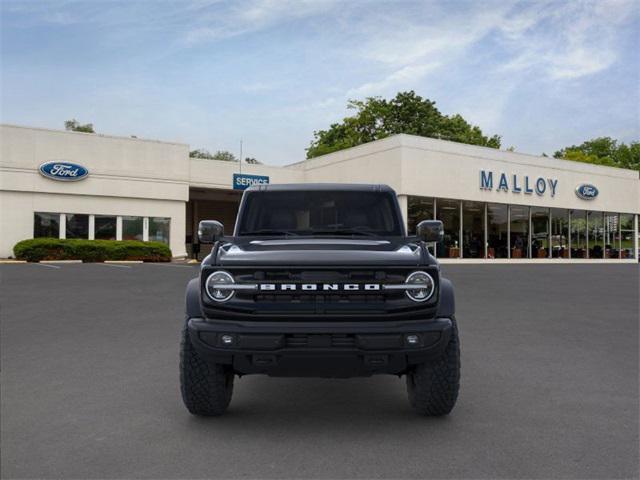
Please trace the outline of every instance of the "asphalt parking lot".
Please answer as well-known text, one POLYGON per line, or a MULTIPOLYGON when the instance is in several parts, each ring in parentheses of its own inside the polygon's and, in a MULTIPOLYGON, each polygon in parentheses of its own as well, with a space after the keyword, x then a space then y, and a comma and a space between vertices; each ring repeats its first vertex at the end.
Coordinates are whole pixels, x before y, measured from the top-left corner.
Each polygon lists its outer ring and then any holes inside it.
POLYGON ((449 418, 431 419, 415 416, 408 404, 403 380, 389 376, 347 380, 283 379, 249 376, 237 381, 234 397, 227 416, 202 420, 188 415, 181 402, 178 385, 178 344, 183 315, 183 286, 198 270, 188 265, 52 265, 1 265, 1 472, 3 478, 482 478, 638 478, 639 274, 638 265, 442 266, 456 286, 462 349, 462 384, 459 402, 449 418))

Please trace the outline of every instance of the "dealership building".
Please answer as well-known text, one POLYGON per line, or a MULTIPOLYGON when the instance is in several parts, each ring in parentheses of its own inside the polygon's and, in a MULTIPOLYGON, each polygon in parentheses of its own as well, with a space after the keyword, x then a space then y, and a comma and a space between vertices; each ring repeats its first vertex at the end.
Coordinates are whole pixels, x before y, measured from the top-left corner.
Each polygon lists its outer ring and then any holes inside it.
POLYGON ((395 189, 410 234, 421 219, 438 219, 444 222, 445 241, 430 247, 439 258, 461 262, 472 259, 488 262, 638 262, 638 216, 640 212, 640 180, 638 171, 599 166, 408 135, 397 135, 349 149, 284 166, 251 165, 189 157, 188 144, 6 125, 0 125, 0 259, 13 256, 12 248, 19 240, 42 237, 159 241, 167 243, 175 257, 191 256, 199 251, 194 233, 200 220, 213 218, 224 223, 226 232, 231 233, 243 189, 254 183, 385 183, 395 189))

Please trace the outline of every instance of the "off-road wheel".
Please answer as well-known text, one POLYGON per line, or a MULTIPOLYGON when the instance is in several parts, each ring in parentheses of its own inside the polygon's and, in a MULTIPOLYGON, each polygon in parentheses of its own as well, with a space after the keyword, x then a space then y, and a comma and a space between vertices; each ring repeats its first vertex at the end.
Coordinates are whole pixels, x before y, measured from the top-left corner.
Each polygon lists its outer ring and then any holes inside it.
POLYGON ((222 365, 209 363, 200 357, 192 345, 187 327, 185 323, 182 333, 180 353, 180 380, 181 392, 184 404, 191 414, 202 416, 219 416, 225 412, 230 402, 233 390, 234 373, 222 365))
POLYGON ((457 325, 455 318, 451 318, 453 325, 451 337, 445 351, 439 358, 429 362, 417 365, 406 375, 407 389, 410 404, 418 413, 428 416, 442 416, 450 413, 457 400, 460 382, 460 348, 457 325))

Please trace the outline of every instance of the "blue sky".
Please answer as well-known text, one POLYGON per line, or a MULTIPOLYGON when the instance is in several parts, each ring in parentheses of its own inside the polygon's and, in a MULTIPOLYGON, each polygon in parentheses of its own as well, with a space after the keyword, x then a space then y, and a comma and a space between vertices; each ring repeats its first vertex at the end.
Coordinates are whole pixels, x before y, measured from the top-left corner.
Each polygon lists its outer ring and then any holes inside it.
POLYGON ((93 123, 99 133, 187 142, 194 148, 239 150, 240 137, 244 143, 244 154, 274 165, 302 160, 314 130, 323 129, 347 115, 346 100, 378 95, 390 97, 400 90, 414 89, 418 94, 433 100, 444 114, 459 113, 489 134, 502 134, 504 147, 514 146, 517 151, 538 154, 604 134, 625 141, 640 139, 640 2, 633 0, 581 2, 529 1, 462 1, 428 2, 249 0, 241 2, 205 1, 69 1, 1 0, 2 79, 2 122, 61 129, 66 118, 93 123))

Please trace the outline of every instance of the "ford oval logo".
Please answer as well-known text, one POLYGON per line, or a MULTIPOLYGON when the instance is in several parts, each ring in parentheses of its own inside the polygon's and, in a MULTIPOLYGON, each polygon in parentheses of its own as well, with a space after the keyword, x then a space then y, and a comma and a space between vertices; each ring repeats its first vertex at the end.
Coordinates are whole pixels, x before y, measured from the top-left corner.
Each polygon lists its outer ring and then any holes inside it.
POLYGON ((581 184, 576 189, 576 195, 581 198, 585 200, 592 200, 596 198, 599 192, 597 188, 590 184, 581 184))
POLYGON ((42 175, 51 179, 61 181, 78 181, 83 179, 88 176, 89 172, 85 167, 71 162, 61 161, 51 161, 40 165, 39 170, 42 175))

